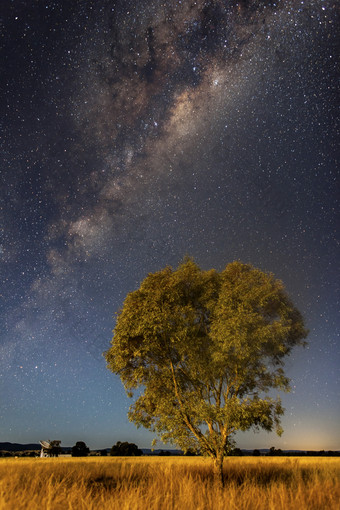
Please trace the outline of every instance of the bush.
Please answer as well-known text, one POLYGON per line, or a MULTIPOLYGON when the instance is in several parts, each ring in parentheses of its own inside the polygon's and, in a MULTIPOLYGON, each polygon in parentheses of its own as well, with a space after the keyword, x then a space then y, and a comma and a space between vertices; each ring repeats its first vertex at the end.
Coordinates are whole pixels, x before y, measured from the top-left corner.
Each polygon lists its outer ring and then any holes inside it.
POLYGON ((90 451, 89 449, 83 441, 78 441, 75 446, 72 447, 71 453, 72 457, 87 457, 90 451))
POLYGON ((133 443, 123 442, 118 441, 114 446, 112 446, 110 453, 111 456, 140 456, 144 453, 138 448, 138 446, 133 443))

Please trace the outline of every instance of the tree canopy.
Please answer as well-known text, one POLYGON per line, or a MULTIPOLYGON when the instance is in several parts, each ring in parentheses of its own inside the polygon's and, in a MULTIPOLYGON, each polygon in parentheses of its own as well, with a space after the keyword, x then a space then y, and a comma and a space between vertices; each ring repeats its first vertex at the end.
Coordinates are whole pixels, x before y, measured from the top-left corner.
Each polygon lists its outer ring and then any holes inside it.
POLYGON ((112 446, 110 453, 111 456, 141 456, 143 452, 138 447, 136 444, 127 442, 122 442, 118 441, 115 445, 112 446))
POLYGON ((201 270, 193 260, 187 258, 175 271, 170 267, 146 276, 139 289, 127 295, 122 309, 118 314, 111 347, 105 354, 109 369, 119 375, 130 397, 137 389, 137 396, 129 411, 129 419, 139 426, 143 426, 159 434, 164 442, 171 442, 184 450, 195 449, 214 458, 216 472, 223 482, 223 460, 236 430, 256 429, 275 430, 281 435, 280 417, 283 413, 280 398, 275 399, 267 395, 273 389, 289 391, 289 381, 283 371, 284 359, 307 335, 301 315, 292 303, 279 280, 249 265, 238 262, 229 263, 222 272, 201 270))
POLYGON ((78 441, 72 448, 71 453, 72 457, 85 457, 89 455, 90 450, 87 446, 85 442, 81 441, 78 441))

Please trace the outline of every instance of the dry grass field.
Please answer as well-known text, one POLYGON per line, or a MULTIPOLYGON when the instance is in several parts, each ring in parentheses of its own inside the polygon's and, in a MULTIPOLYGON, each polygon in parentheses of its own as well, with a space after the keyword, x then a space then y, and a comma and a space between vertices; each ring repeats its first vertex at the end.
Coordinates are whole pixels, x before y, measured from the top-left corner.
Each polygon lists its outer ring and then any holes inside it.
POLYGON ((340 508, 340 458, 277 458, 235 457, 227 459, 225 463, 226 486, 222 490, 214 486, 209 459, 191 457, 145 457, 133 458, 111 457, 91 457, 87 458, 72 458, 32 459, 20 458, 0 459, 0 510, 65 510, 92 509, 165 510, 169 509, 188 510, 212 509, 217 510, 254 510, 258 509, 273 510, 334 510, 340 508))

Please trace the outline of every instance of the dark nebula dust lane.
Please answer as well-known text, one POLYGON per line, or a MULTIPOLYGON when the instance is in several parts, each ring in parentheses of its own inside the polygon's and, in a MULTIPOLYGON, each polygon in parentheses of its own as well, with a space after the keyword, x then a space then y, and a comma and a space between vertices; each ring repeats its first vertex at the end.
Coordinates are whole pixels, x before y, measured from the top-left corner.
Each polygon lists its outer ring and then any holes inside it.
POLYGON ((286 365, 295 391, 285 397, 284 437, 251 433, 239 435, 239 447, 270 447, 312 449, 339 449, 339 434, 335 425, 339 417, 339 362, 337 194, 338 128, 338 9, 335 1, 195 0, 146 1, 114 0, 71 2, 3 0, 1 7, 1 42, 3 53, 0 76, 1 98, 1 177, 0 240, 1 283, 0 296, 1 432, 5 441, 29 442, 54 436, 67 445, 82 439, 93 448, 109 446, 122 439, 148 448, 151 436, 128 423, 126 414, 129 403, 118 379, 107 371, 102 353, 109 347, 115 317, 128 291, 136 289, 145 275, 169 264, 175 266, 188 253, 204 268, 221 268, 233 260, 248 262, 282 279, 292 299, 304 315, 310 332, 308 349, 293 354, 286 365))

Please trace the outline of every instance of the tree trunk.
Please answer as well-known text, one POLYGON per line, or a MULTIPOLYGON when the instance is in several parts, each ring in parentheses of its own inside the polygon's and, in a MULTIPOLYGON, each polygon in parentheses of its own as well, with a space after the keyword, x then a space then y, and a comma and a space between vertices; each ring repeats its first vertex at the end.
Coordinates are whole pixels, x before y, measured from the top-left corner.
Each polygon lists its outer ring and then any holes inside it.
POLYGON ((223 488, 224 486, 223 464, 224 459, 224 455, 222 454, 217 454, 217 455, 214 459, 214 479, 216 484, 219 488, 223 488))

